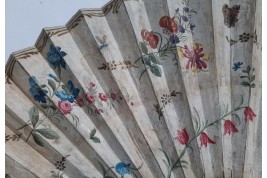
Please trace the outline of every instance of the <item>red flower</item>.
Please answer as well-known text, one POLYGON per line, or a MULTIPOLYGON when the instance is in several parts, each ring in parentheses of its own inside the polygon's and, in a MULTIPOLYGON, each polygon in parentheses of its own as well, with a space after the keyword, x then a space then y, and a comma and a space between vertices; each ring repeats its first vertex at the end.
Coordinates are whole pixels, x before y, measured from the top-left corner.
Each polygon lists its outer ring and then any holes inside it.
POLYGON ((99 96, 100 100, 106 102, 108 99, 108 97, 103 93, 99 93, 99 96))
POLYGON ((58 101, 58 105, 59 109, 63 112, 64 115, 70 114, 72 109, 71 106, 71 104, 67 101, 58 101))
POLYGON ((224 125, 224 135, 228 133, 230 136, 231 132, 236 133, 234 132, 238 132, 238 130, 235 126, 231 120, 225 120, 224 125))
POLYGON ((116 95, 113 91, 112 93, 111 91, 110 96, 112 99, 113 100, 117 99, 116 98, 116 95))
POLYGON ((199 60, 203 57, 204 57, 203 48, 198 46, 197 48, 193 47, 193 51, 190 51, 187 45, 185 45, 184 48, 185 48, 185 52, 183 53, 184 57, 188 58, 189 59, 187 65, 186 64, 186 69, 188 69, 190 65, 191 70, 192 69, 193 69, 197 67, 199 69, 206 68, 207 66, 206 64, 203 60, 199 60))
POLYGON ((96 84, 92 82, 89 82, 88 86, 90 87, 88 88, 94 88, 96 84))
POLYGON ((248 106, 249 107, 245 107, 244 113, 245 117, 245 124, 248 120, 248 119, 252 121, 255 119, 256 115, 250 107, 248 106))
POLYGON ((74 102, 76 104, 80 107, 83 107, 84 106, 84 102, 82 97, 80 96, 77 98, 76 99, 74 102))
POLYGON ((206 148, 208 143, 213 144, 215 144, 215 142, 211 140, 205 132, 202 132, 200 136, 200 140, 201 144, 200 146, 204 145, 206 148))
POLYGON ((184 145, 188 142, 189 138, 188 134, 186 130, 186 128, 185 128, 181 131, 177 130, 177 137, 174 139, 176 139, 183 145, 184 145))
POLYGON ((142 31, 141 29, 141 35, 143 39, 143 40, 147 41, 151 47, 152 48, 154 49, 157 48, 158 43, 159 41, 159 37, 152 32, 154 31, 148 32, 147 30, 143 29, 142 31))
POLYGON ((170 31, 168 32, 175 33, 178 31, 178 26, 175 20, 175 17, 170 18, 169 16, 164 16, 160 18, 159 25, 163 28, 165 28, 169 30, 170 31))
POLYGON ((95 102, 94 96, 89 94, 90 93, 86 93, 85 96, 86 100, 90 103, 88 104, 91 104, 95 102))
POLYGON ((95 113, 98 114, 103 113, 103 110, 101 109, 95 109, 95 113))

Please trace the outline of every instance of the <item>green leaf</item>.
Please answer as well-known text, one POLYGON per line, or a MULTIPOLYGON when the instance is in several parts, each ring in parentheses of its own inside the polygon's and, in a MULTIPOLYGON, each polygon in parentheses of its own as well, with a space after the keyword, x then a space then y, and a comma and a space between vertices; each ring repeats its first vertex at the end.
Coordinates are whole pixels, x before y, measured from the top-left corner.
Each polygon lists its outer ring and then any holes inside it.
POLYGON ((94 137, 90 138, 94 143, 100 143, 100 139, 97 137, 94 137))
POLYGON ((56 139, 60 138, 58 134, 50 128, 44 128, 40 129, 36 129, 35 131, 39 133, 43 136, 48 139, 56 139))
POLYGON ((245 87, 249 87, 251 85, 249 84, 251 83, 247 82, 244 81, 240 83, 241 85, 245 87))
POLYGON ((161 65, 160 60, 160 58, 154 55, 150 55, 149 58, 152 63, 161 65))
POLYGON ((49 108, 53 109, 51 110, 56 110, 58 108, 54 105, 49 105, 49 108))
POLYGON ((29 112, 29 116, 33 126, 34 128, 37 123, 39 119, 39 112, 37 108, 37 107, 34 106, 30 108, 29 112))
POLYGON ((90 138, 93 138, 94 137, 96 133, 96 129, 93 129, 90 133, 90 138))
POLYGON ((140 42, 139 41, 139 46, 140 48, 142 53, 147 54, 148 54, 148 50, 145 44, 146 43, 140 42))
POLYGON ((150 67, 151 66, 151 62, 149 56, 145 56, 147 55, 143 56, 143 61, 145 65, 150 67))
POLYGON ((169 158, 167 154, 163 149, 158 149, 161 151, 162 151, 166 159, 169 166, 171 165, 170 159, 169 158))
POLYGON ((162 73, 161 68, 157 65, 151 65, 150 68, 150 70, 155 76, 160 77, 161 77, 162 73))
POLYGON ((48 107, 48 105, 46 104, 40 104, 40 105, 43 109, 47 109, 48 107))
POLYGON ((251 80, 252 83, 255 79, 255 75, 252 75, 251 80))
POLYGON ((54 92, 56 89, 56 84, 54 80, 50 79, 48 79, 48 84, 53 90, 54 92))
POLYGON ((48 87, 44 84, 40 85, 40 88, 43 88, 48 87))
POLYGON ((44 140, 43 139, 38 133, 32 132, 33 139, 35 142, 37 144, 42 147, 44 147, 44 140))

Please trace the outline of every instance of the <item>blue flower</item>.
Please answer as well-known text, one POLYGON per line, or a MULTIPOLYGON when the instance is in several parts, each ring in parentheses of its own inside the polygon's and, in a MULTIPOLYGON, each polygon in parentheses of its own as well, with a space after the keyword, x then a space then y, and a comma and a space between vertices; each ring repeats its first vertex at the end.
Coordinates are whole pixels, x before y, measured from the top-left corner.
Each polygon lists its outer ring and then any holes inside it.
POLYGON ((232 68, 235 72, 236 71, 240 68, 241 68, 241 67, 243 63, 244 62, 236 62, 238 63, 234 63, 232 68))
POLYGON ((183 26, 181 25, 179 25, 178 28, 179 32, 184 33, 185 33, 185 30, 183 26))
POLYGON ((195 27, 195 25, 191 23, 190 24, 190 30, 193 30, 195 27))
POLYGON ((181 16, 182 20, 186 22, 188 21, 188 18, 185 16, 181 16))
POLYGON ((179 8, 178 7, 175 11, 177 14, 179 12, 179 8))
POLYGON ((174 44, 176 44, 180 42, 179 38, 175 35, 171 35, 173 36, 170 36, 169 41, 174 44))
POLYGON ((70 101, 68 102, 73 103, 75 99, 74 98, 72 95, 63 90, 58 90, 60 91, 56 91, 55 94, 58 98, 60 98, 61 101, 70 101))
POLYGON ((183 8, 184 12, 188 12, 189 10, 189 8, 187 7, 185 7, 183 8))
POLYGON ((128 164, 122 163, 124 162, 118 162, 120 163, 116 164, 115 169, 121 176, 121 178, 124 178, 125 173, 126 174, 130 174, 130 163, 128 164))
POLYGON ((36 77, 32 76, 29 79, 30 88, 29 91, 36 101, 44 103, 46 103, 46 97, 45 99, 46 93, 48 93, 48 91, 40 88, 38 85, 38 80, 37 82, 36 77))
POLYGON ((73 103, 76 98, 77 98, 80 91, 78 88, 75 88, 71 80, 70 80, 67 82, 66 89, 57 91, 55 93, 56 96, 62 100, 60 101, 70 101, 68 102, 73 103))
POLYGON ((51 43, 50 48, 50 49, 48 53, 47 54, 47 58, 49 62, 52 66, 52 68, 57 69, 55 68, 60 68, 62 66, 65 70, 66 64, 66 63, 63 57, 66 56, 67 52, 66 54, 63 50, 62 52, 60 47, 54 47, 51 43))

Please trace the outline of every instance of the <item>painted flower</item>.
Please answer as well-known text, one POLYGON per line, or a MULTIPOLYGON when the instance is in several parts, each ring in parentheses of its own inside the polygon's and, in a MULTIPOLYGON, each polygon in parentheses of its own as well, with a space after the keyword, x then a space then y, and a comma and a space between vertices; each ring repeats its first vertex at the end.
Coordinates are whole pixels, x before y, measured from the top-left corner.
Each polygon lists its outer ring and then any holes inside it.
POLYGON ((103 110, 101 109, 95 109, 95 113, 98 114, 104 113, 103 112, 103 110))
POLYGON ((71 104, 69 102, 65 101, 58 101, 58 105, 59 109, 63 112, 64 115, 70 114, 72 109, 71 106, 71 104))
POLYGON ((85 97, 89 104, 93 104, 95 101, 94 96, 88 93, 87 94, 86 92, 85 97))
POLYGON ((143 29, 142 31, 141 29, 141 35, 143 39, 144 40, 148 42, 151 47, 151 48, 156 49, 159 41, 159 37, 152 32, 154 31, 148 32, 147 30, 143 29))
POLYGON ((195 25, 191 23, 190 24, 189 26, 191 31, 195 28, 195 25))
POLYGON ((47 56, 48 62, 53 66, 51 67, 55 69, 58 68, 63 67, 65 70, 66 64, 66 63, 63 57, 66 56, 67 53, 63 51, 62 52, 60 47, 54 47, 53 43, 52 45, 51 43, 49 51, 47 54, 47 56))
POLYGON ((97 85, 95 83, 91 82, 90 81, 88 85, 90 89, 91 88, 93 88, 97 85))
POLYGON ((184 46, 185 50, 183 52, 183 56, 187 58, 188 58, 188 63, 187 61, 186 69, 189 69, 189 66, 193 72, 203 69, 205 69, 207 67, 206 63, 202 60, 200 59, 202 58, 204 59, 205 54, 203 53, 203 49, 201 45, 199 43, 195 43, 192 51, 191 52, 187 45, 184 46))
POLYGON ((241 67, 243 64, 243 62, 236 62, 238 63, 234 63, 232 68, 235 72, 236 71, 241 68, 241 67))
POLYGON ((245 107, 244 113, 245 117, 245 124, 248 120, 248 119, 252 121, 253 123, 254 118, 255 120, 256 115, 252 109, 248 106, 249 107, 245 107))
POLYGON ((177 130, 177 137, 174 139, 176 139, 183 145, 187 144, 188 140, 189 142, 189 137, 186 129, 185 127, 182 131, 177 130))
POLYGON ((188 17, 186 16, 181 16, 181 19, 185 22, 189 21, 188 20, 188 17))
POLYGON ((168 31, 172 33, 176 33, 178 30, 178 26, 175 20, 175 17, 170 18, 169 16, 163 16, 162 18, 161 16, 159 23, 160 27, 167 29, 168 29, 168 31))
POLYGON ((235 126, 231 120, 225 120, 224 125, 224 135, 229 134, 230 136, 231 132, 235 133, 239 131, 238 130, 235 126))
POLYGON ((185 7, 183 8, 184 12, 188 12, 189 10, 189 8, 187 7, 185 7))
POLYGON ((169 41, 174 44, 176 44, 180 42, 179 38, 175 35, 171 35, 173 36, 170 36, 169 41))
POLYGON ((125 162, 120 162, 115 165, 115 169, 121 176, 121 178, 123 178, 125 174, 130 174, 130 163, 128 164, 123 163, 125 162))
POLYGON ((72 81, 70 79, 67 83, 67 87, 70 93, 72 94, 75 99, 77 98, 80 91, 80 89, 79 88, 75 88, 72 81))
POLYGON ((38 85, 38 81, 37 81, 36 77, 32 76, 29 79, 30 88, 29 90, 30 94, 34 97, 34 101, 35 100, 38 102, 46 103, 46 97, 45 99, 46 93, 48 93, 48 91, 40 88, 38 85))
POLYGON ((52 74, 47 75, 55 80, 55 81, 60 82, 60 79, 56 76, 52 74))
POLYGON ((208 143, 211 144, 215 144, 215 142, 211 140, 205 132, 202 132, 200 136, 200 140, 201 144, 200 146, 205 145, 203 146, 207 147, 208 143))
POLYGON ((61 90, 57 91, 56 90, 55 95, 62 101, 70 101, 68 102, 72 103, 76 100, 75 99, 71 94, 66 92, 67 91, 61 90))
POLYGON ((80 107, 83 107, 84 105, 84 101, 82 97, 80 96, 79 97, 78 96, 74 102, 74 103, 80 107))
POLYGON ((112 93, 111 91, 110 96, 112 100, 116 100, 116 95, 113 91, 112 93))
POLYGON ((185 28, 181 25, 179 25, 178 28, 179 32, 184 33, 185 33, 185 28))
POLYGON ((103 93, 99 93, 99 99, 102 101, 106 102, 108 99, 108 97, 103 93))

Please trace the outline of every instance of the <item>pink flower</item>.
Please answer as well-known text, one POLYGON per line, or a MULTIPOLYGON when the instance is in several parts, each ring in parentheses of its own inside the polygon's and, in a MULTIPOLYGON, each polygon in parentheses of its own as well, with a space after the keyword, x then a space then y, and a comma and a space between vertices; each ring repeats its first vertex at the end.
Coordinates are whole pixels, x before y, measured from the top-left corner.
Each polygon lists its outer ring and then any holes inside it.
POLYGON ((71 106, 71 104, 67 101, 58 101, 58 106, 60 110, 64 113, 64 115, 70 114, 72 109, 71 106))
POLYGON ((106 102, 108 99, 108 97, 103 93, 99 93, 99 96, 100 100, 106 102))
POLYGON ((236 133, 234 132, 238 132, 238 130, 235 126, 231 120, 225 120, 224 125, 224 135, 228 133, 230 136, 231 132, 236 133))
POLYGON ((113 91, 112 93, 111 91, 110 96, 112 99, 113 100, 117 99, 116 98, 116 95, 113 91))
POLYGON ((208 143, 213 144, 215 144, 215 142, 211 140, 205 132, 202 132, 200 136, 200 140, 201 144, 200 146, 205 145, 203 146, 207 147, 208 143))
POLYGON ((76 99, 74 102, 76 104, 80 107, 83 107, 84 106, 84 102, 82 97, 80 96, 77 98, 76 99))
POLYGON ((248 119, 252 121, 253 123, 254 118, 255 120, 256 115, 252 109, 248 106, 249 107, 245 107, 244 113, 245 117, 245 124, 248 120, 248 119))
POLYGON ((95 113, 98 114, 103 113, 103 110, 101 109, 95 109, 95 113))
POLYGON ((85 96, 86 100, 90 103, 88 104, 91 104, 95 102, 94 96, 89 94, 90 93, 86 93, 85 96))
POLYGON ((182 131, 177 130, 177 137, 174 139, 176 139, 183 145, 187 144, 187 143, 189 139, 188 133, 187 132, 185 127, 182 131))
POLYGON ((88 88, 94 88, 96 84, 92 82, 89 82, 88 86, 90 87, 88 88))
POLYGON ((195 45, 195 46, 191 52, 186 44, 185 47, 184 45, 185 51, 183 52, 183 56, 187 58, 188 58, 188 63, 187 61, 186 69, 189 69, 189 67, 193 70, 198 69, 202 69, 207 67, 206 63, 202 60, 200 59, 204 57, 203 48, 198 45, 195 45))

